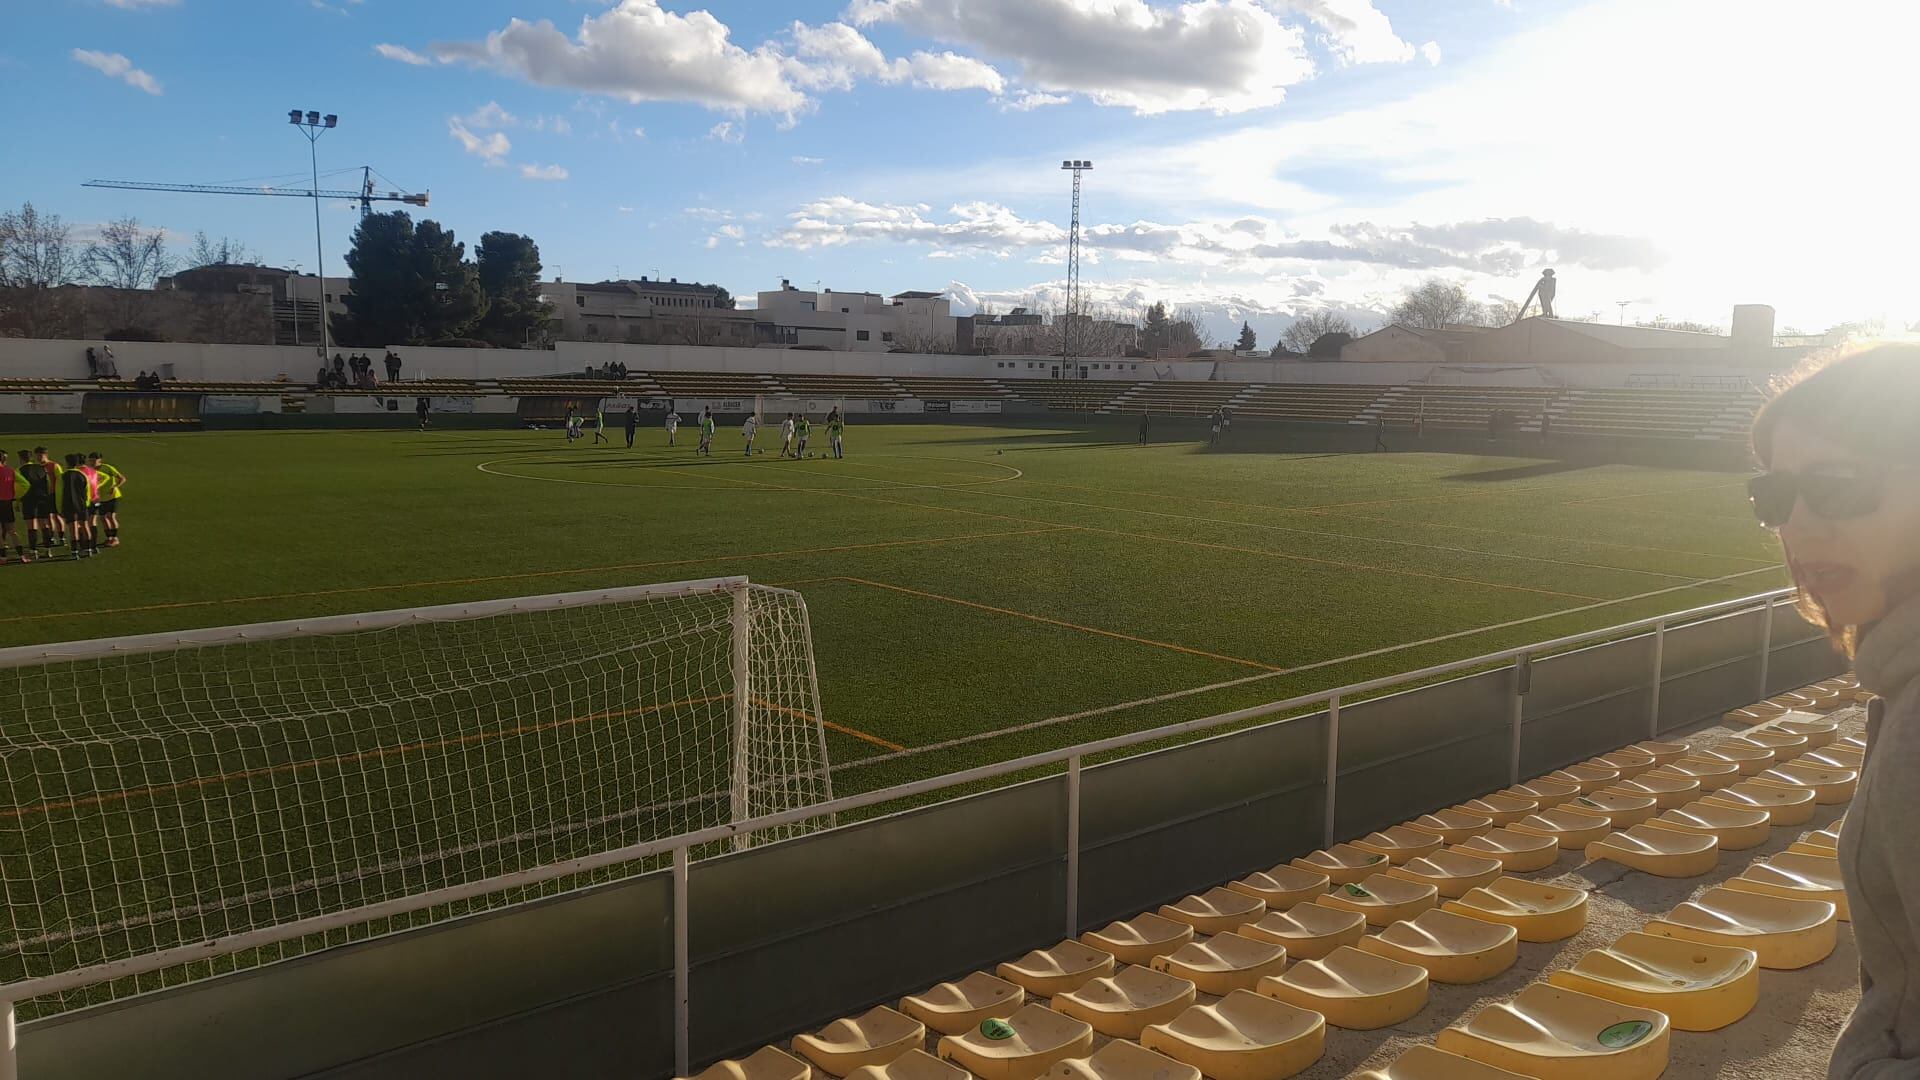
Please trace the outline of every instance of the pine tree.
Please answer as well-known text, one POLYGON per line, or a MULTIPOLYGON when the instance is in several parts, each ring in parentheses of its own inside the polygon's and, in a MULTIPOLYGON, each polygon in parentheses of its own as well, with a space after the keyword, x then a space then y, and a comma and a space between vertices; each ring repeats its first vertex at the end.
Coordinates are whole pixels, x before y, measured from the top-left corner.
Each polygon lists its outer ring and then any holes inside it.
POLYGON ((475 335, 497 347, 518 348, 527 343, 529 332, 543 326, 547 320, 547 306, 540 296, 539 285, 542 266, 538 247, 529 237, 514 233, 495 231, 483 234, 475 250, 477 276, 488 301, 486 314, 475 328, 475 335))
POLYGON ((1144 349, 1150 354, 1157 354, 1168 346, 1171 326, 1171 321, 1164 302, 1156 302, 1148 309, 1141 338, 1144 349))
POLYGON ((1245 352, 1254 350, 1257 346, 1255 333, 1251 330, 1249 322, 1243 321, 1243 325, 1236 343, 1236 350, 1245 352))

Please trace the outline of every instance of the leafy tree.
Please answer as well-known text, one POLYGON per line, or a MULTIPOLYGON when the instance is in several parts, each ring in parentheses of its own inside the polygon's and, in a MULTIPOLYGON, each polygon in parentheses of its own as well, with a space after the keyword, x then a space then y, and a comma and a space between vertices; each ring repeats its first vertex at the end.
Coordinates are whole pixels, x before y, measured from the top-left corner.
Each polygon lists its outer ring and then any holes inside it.
POLYGON ((1169 323, 1167 347, 1170 356, 1183 357, 1198 351, 1214 347, 1218 343, 1206 329, 1204 320, 1200 313, 1190 308, 1182 308, 1173 315, 1169 323))
POLYGON ((497 347, 520 347, 527 341, 529 332, 544 326, 548 318, 548 305, 539 294, 539 283, 542 270, 539 249, 532 239, 521 234, 493 231, 483 235, 475 250, 475 263, 479 281, 487 301, 486 313, 474 329, 474 334, 497 347))
POLYGON ((1461 285, 1438 278, 1430 278, 1407 290, 1401 302, 1391 310, 1392 321, 1406 326, 1430 329, 1442 329, 1449 326, 1478 324, 1485 316, 1483 307, 1470 299, 1461 285))
POLYGON ((70 229, 57 214, 42 214, 28 201, 19 211, 0 214, 0 325, 16 329, 29 337, 52 337, 72 335, 78 318, 74 303, 56 290, 80 277, 81 265, 71 240, 70 229))
POLYGON ((1164 302, 1156 302, 1147 310, 1140 339, 1141 347, 1150 354, 1158 354, 1169 346, 1169 333, 1171 321, 1164 302))
POLYGON ((417 228, 405 210, 363 216, 355 231, 346 260, 350 270, 350 292, 343 298, 348 314, 336 320, 336 335, 342 344, 354 348, 370 348, 393 344, 420 344, 450 338, 464 338, 487 311, 487 300, 474 265, 465 259, 465 247, 435 221, 422 221, 417 228))
POLYGON ((193 268, 217 265, 246 265, 259 263, 259 256, 239 241, 229 237, 210 238, 204 231, 197 231, 186 260, 188 266, 193 268))
POLYGON ((725 287, 715 286, 717 293, 714 300, 714 308, 719 309, 734 309, 736 305, 736 300, 725 287))
POLYGON ((1343 315, 1327 309, 1318 309, 1299 316, 1283 333, 1281 339, 1283 345, 1292 352, 1308 354, 1316 341, 1329 334, 1346 334, 1351 338, 1355 331, 1354 325, 1343 315))
POLYGON ((1237 351, 1249 352, 1255 349, 1257 344, 1255 333, 1252 331, 1248 322, 1244 321, 1235 347, 1237 351))

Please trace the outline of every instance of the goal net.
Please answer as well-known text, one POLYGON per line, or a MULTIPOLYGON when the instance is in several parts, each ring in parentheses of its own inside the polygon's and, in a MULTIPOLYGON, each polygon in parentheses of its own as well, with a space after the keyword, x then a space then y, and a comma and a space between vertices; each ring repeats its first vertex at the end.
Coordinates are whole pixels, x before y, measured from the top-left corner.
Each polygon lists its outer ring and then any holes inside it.
POLYGON ((5 650, 0 657, 0 904, 0 986, 92 971, 111 977, 130 958, 325 916, 344 916, 332 931, 34 1000, 23 1018, 640 872, 660 860, 630 862, 385 918, 351 921, 357 910, 827 800, 831 791, 806 610, 800 595, 732 578, 5 650))

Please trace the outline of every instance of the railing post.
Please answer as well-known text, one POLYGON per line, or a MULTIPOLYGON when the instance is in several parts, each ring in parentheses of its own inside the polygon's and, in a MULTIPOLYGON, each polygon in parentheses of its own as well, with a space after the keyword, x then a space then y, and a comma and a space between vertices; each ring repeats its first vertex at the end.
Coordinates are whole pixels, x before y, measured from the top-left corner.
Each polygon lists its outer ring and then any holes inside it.
POLYGON ((17 1080, 18 1074, 17 1050, 16 1011, 15 1003, 11 1001, 5 1002, 4 1031, 0 1036, 4 1041, 4 1045, 0 1047, 0 1080, 17 1080))
POLYGON ((1513 668, 1513 688, 1510 705, 1510 754, 1509 777, 1510 783, 1517 784, 1520 780, 1524 696, 1529 691, 1530 673, 1530 654, 1522 653, 1516 657, 1513 668))
POLYGON ((1664 674, 1664 650, 1665 620, 1661 619, 1654 624, 1653 650, 1648 725, 1648 735, 1650 739, 1657 738, 1660 733, 1659 725, 1662 689, 1664 674))
MULTIPOLYGON (((743 584, 734 590, 731 622, 733 693, 732 742, 733 754, 730 785, 731 821, 738 822, 752 817, 749 793, 751 748, 750 743, 751 680, 749 666, 751 631, 751 590, 743 584)), ((742 834, 734 837, 734 847, 741 850, 748 846, 749 836, 742 834)))
POLYGON ((689 853, 687 847, 674 848, 672 859, 672 913, 674 942, 675 1060, 676 1076, 690 1076, 690 942, 688 920, 688 891, 689 853))
POLYGON ((1069 757, 1066 778, 1067 804, 1066 830, 1066 938, 1071 939, 1078 937, 1078 924, 1080 856, 1081 756, 1069 757))
POLYGON ((1330 846, 1336 841, 1337 783, 1341 698, 1335 693, 1328 700, 1327 745, 1325 775, 1325 794, 1323 842, 1330 846))
POLYGON ((1758 690, 1754 701, 1763 701, 1770 697, 1769 690, 1769 673, 1774 602, 1773 598, 1769 597, 1763 602, 1762 611, 1758 673, 1758 690))

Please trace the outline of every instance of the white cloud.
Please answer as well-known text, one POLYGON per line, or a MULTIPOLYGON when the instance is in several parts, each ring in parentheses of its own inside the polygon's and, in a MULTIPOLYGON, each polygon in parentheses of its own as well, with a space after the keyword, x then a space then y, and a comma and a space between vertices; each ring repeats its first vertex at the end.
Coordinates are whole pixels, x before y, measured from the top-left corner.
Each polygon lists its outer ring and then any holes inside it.
POLYGON ((477 135, 459 118, 448 118, 448 131, 462 146, 466 153, 482 158, 488 165, 501 165, 511 149, 511 143, 504 133, 496 131, 483 136, 477 135))
POLYGON ((1007 83, 999 71, 979 60, 952 52, 915 51, 910 57, 888 60, 877 46, 854 27, 838 22, 815 27, 797 21, 789 27, 798 58, 789 65, 796 81, 812 89, 850 89, 858 79, 870 79, 885 83, 909 82, 919 87, 938 90, 983 89, 996 96, 1004 92, 1007 83))
POLYGON ((712 221, 731 221, 735 216, 733 212, 725 209, 703 206, 685 207, 682 212, 687 216, 701 220, 712 221))
POLYGON ((1046 93, 1080 93, 1100 104, 1127 107, 1144 114, 1201 109, 1230 113, 1274 105, 1284 99, 1286 88, 1310 78, 1315 68, 1304 50, 1302 33, 1253 0, 1192 0, 1177 7, 1152 7, 1143 0, 853 0, 848 14, 857 26, 887 22, 1018 65, 1020 81, 1046 93))
POLYGON ((914 85, 935 90, 981 89, 997 97, 1005 91, 1005 79, 995 68, 979 60, 947 51, 936 53, 916 51, 904 63, 914 85))
POLYGON ((468 128, 479 130, 510 127, 517 123, 517 119, 495 101, 490 101, 485 105, 480 107, 460 120, 468 128))
POLYGON ((744 141, 745 135, 745 127, 729 120, 716 123, 708 131, 707 138, 729 144, 738 144, 744 141))
POLYGON ((1006 104, 1005 108, 1018 111, 1027 111, 1037 108, 1068 103, 1072 99, 1066 95, 1037 92, 1025 92, 1006 104))
POLYGON ((646 138, 646 130, 642 127, 635 127, 631 129, 631 133, 634 137, 641 138, 646 138))
POLYGON ((533 131, 550 131, 554 134, 562 136, 571 136, 573 128, 570 121, 562 115, 549 116, 536 116, 526 125, 533 131))
POLYGON ((930 219, 927 204, 874 204, 840 195, 804 204, 790 216, 785 228, 766 242, 771 246, 803 249, 840 246, 859 241, 886 240, 998 252, 1058 245, 1064 241, 1065 231, 1051 222, 1025 221, 1005 206, 983 202, 962 203, 949 208, 949 221, 930 219))
POLYGON ((714 249, 724 242, 732 242, 737 246, 743 241, 744 229, 740 225, 728 224, 719 227, 706 238, 704 246, 708 249, 714 249))
POLYGON ((1374 7, 1373 0, 1286 0, 1286 5, 1306 16, 1324 35, 1324 42, 1344 63, 1404 62, 1413 58, 1416 50, 1394 32, 1387 17, 1374 7))
POLYGON ((618 206, 617 209, 620 213, 634 213, 634 208, 630 206, 626 206, 618 206))
POLYGON ((824 158, 801 155, 795 155, 790 158, 791 163, 800 166, 813 166, 823 164, 824 158))
POLYGON ((182 0, 106 0, 108 5, 125 10, 143 10, 157 8, 178 6, 182 0))
POLYGON ((374 51, 383 58, 415 66, 430 66, 434 63, 432 59, 403 46, 386 43, 374 45, 374 51))
POLYGON ((713 108, 792 114, 809 104, 806 95, 791 78, 788 59, 768 45, 749 51, 731 42, 729 28, 703 9, 683 15, 663 10, 656 0, 622 0, 614 9, 585 18, 572 38, 546 20, 528 22, 516 18, 481 42, 436 43, 431 52, 444 62, 462 62, 520 77, 536 84, 607 94, 635 103, 647 101, 687 101, 713 108))
POLYGON ((1420 46, 1420 52, 1423 58, 1427 60, 1430 65, 1437 66, 1442 62, 1442 50, 1437 41, 1429 41, 1420 46))
POLYGON ((543 165, 533 164, 523 164, 520 168, 520 173, 523 178, 544 181, 563 181, 568 179, 570 174, 566 168, 556 164, 543 165))
POLYGON ((148 94, 156 96, 163 94, 162 84, 148 73, 138 68, 124 55, 117 53, 107 53, 91 50, 73 49, 70 54, 72 59, 109 77, 116 78, 148 94))

